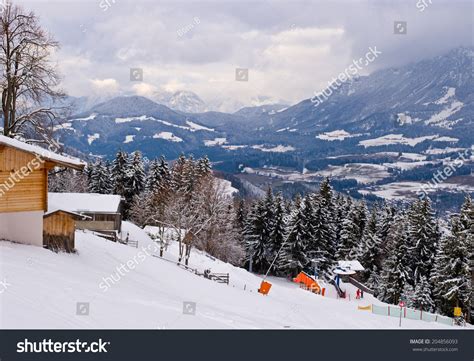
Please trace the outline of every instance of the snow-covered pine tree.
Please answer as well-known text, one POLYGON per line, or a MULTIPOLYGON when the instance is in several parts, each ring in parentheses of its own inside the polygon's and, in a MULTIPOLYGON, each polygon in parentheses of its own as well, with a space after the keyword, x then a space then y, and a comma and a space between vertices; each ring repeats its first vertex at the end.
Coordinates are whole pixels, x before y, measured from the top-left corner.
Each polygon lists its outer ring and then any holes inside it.
POLYGON ((472 254, 473 233, 469 229, 469 221, 472 225, 472 217, 473 211, 470 199, 466 199, 460 215, 451 217, 450 233, 446 235, 442 238, 436 260, 436 264, 433 273, 433 278, 435 286, 434 293, 436 297, 436 302, 441 312, 446 315, 452 316, 454 307, 458 306, 462 308, 464 314, 469 316, 473 298, 470 261, 472 254))
POLYGON ((404 300, 406 307, 412 308, 414 307, 415 291, 411 285, 407 282, 402 290, 401 299, 404 300))
POLYGON ((112 190, 112 184, 110 171, 108 165, 101 160, 97 160, 95 163, 90 165, 89 179, 88 184, 88 191, 92 193, 109 194, 112 190))
POLYGON ((210 161, 208 157, 204 155, 204 157, 199 159, 196 164, 196 174, 198 178, 204 177, 210 175, 212 170, 212 166, 210 161))
POLYGON ((340 235, 339 248, 336 255, 337 260, 347 260, 356 258, 356 251, 359 246, 359 244, 361 237, 361 231, 359 227, 359 212, 358 205, 351 202, 350 201, 348 207, 349 209, 344 218, 342 222, 342 227, 340 235))
POLYGON ((132 198, 139 194, 144 190, 145 186, 146 177, 142 155, 139 151, 135 151, 132 155, 132 157, 129 178, 129 189, 131 198, 132 198))
POLYGON ((289 221, 288 228, 288 238, 282 250, 282 255, 279 260, 279 269, 292 276, 296 276, 301 271, 310 265, 310 259, 307 254, 307 246, 308 248, 307 240, 308 238, 305 226, 304 207, 301 198, 297 196, 294 203, 292 214, 289 221))
POLYGON ((184 172, 187 161, 186 157, 182 153, 174 163, 172 169, 172 177, 171 181, 172 189, 176 191, 180 191, 184 188, 185 184, 184 176, 184 172))
POLYGON ((379 292, 381 281, 381 272, 379 268, 375 265, 374 265, 367 281, 366 282, 367 287, 368 287, 374 291, 374 296, 377 297, 379 292))
POLYGON ((87 165, 88 187, 88 192, 93 193, 100 193, 101 188, 100 175, 99 170, 98 172, 99 165, 101 161, 99 160, 98 160, 94 163, 90 163, 87 165))
POLYGON ((425 311, 430 312, 434 310, 435 306, 434 302, 431 296, 432 293, 430 284, 425 276, 420 276, 415 288, 412 301, 412 307, 421 310, 425 311))
POLYGON ((356 216, 355 220, 357 224, 359 231, 358 237, 360 241, 362 238, 363 233, 367 223, 368 215, 368 210, 367 205, 364 199, 359 202, 358 203, 356 209, 356 216))
POLYGON ((408 244, 407 230, 408 226, 404 215, 398 215, 395 219, 390 229, 391 241, 390 239, 391 247, 389 257, 384 261, 381 280, 379 285, 378 296, 382 301, 394 304, 398 304, 401 295, 406 283, 410 281, 410 267, 407 262, 408 244))
POLYGON ((334 229, 334 242, 333 240, 335 250, 339 249, 339 244, 342 227, 343 220, 345 216, 346 205, 346 201, 345 197, 338 193, 335 197, 334 204, 335 204, 334 209, 334 223, 333 221, 334 229))
POLYGON ((118 151, 114 160, 112 164, 112 168, 111 170, 113 182, 113 193, 118 195, 125 196, 127 192, 129 184, 129 178, 131 166, 128 153, 122 151, 118 151))
POLYGON ((410 257, 412 262, 411 266, 415 283, 419 281, 421 276, 425 276, 430 281, 431 271, 433 267, 440 236, 437 224, 435 220, 434 213, 431 207, 431 202, 428 197, 423 200, 416 200, 411 206, 409 212, 409 240, 412 246, 410 257))
POLYGON ((329 278, 331 275, 329 274, 335 262, 335 258, 334 233, 333 224, 329 219, 330 211, 324 198, 319 195, 311 199, 312 205, 312 209, 305 218, 306 223, 311 223, 311 227, 307 227, 311 232, 308 247, 310 251, 309 254, 313 260, 315 260, 318 272, 321 277, 329 278))
POLYGON ((385 202, 383 203, 380 219, 379 235, 380 241, 378 256, 375 262, 378 268, 381 269, 384 261, 389 255, 388 251, 390 247, 389 242, 390 239, 389 234, 390 229, 392 226, 396 212, 395 208, 387 203, 385 202))
POLYGON ((161 182, 161 176, 159 172, 159 162, 157 159, 153 159, 155 160, 150 161, 146 178, 146 189, 152 193, 156 191, 159 187, 161 182))
POLYGON ((169 165, 164 157, 165 156, 161 156, 158 162, 158 169, 159 179, 160 181, 158 185, 158 190, 161 192, 169 192, 171 188, 171 183, 172 177, 169 165))
POLYGON ((357 258, 365 269, 363 273, 362 272, 363 281, 367 280, 371 277, 372 273, 377 271, 378 269, 376 262, 379 256, 380 246, 380 239, 378 233, 378 208, 374 206, 371 213, 363 234, 361 243, 360 244, 359 253, 357 258))
MULTIPOLYGON (((278 255, 280 258, 280 253, 278 253, 286 238, 287 226, 286 221, 286 217, 285 206, 283 197, 282 193, 278 193, 273 199, 273 207, 272 211, 273 215, 271 232, 270 237, 270 246, 271 250, 270 254, 272 259, 278 255)), ((275 267, 272 273, 277 273, 278 269, 278 262, 276 262, 275 267)))
POLYGON ((183 183, 181 191, 183 191, 186 196, 190 199, 193 195, 193 193, 199 181, 197 174, 196 164, 194 159, 191 154, 186 160, 182 169, 182 179, 183 183))
POLYGON ((335 261, 335 253, 337 249, 338 239, 340 235, 340 230, 337 223, 342 215, 340 208, 339 210, 334 196, 332 187, 331 187, 329 178, 327 178, 321 182, 319 192, 319 205, 317 217, 320 225, 324 225, 320 231, 327 234, 327 238, 322 242, 327 253, 327 264, 322 267, 327 271, 335 261))
POLYGON ((265 205, 263 200, 258 200, 251 207, 246 219, 244 230, 244 247, 246 255, 245 267, 249 268, 251 262, 253 272, 260 273, 266 272, 270 264, 268 260, 270 257, 269 253, 270 249, 268 242, 269 242, 269 236, 266 227, 267 220, 265 218, 265 205))

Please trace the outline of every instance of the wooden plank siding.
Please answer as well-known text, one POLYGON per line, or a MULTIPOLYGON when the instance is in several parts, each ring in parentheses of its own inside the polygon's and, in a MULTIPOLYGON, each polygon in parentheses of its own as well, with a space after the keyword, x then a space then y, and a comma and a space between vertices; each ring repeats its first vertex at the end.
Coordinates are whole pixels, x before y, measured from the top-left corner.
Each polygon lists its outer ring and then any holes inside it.
POLYGON ((0 213, 11 212, 18 212, 47 210, 47 202, 48 170, 54 165, 42 162, 35 155, 21 150, 4 146, 0 146, 0 213))
POLYGON ((9 212, 34 211, 47 210, 47 171, 43 169, 43 170, 34 171, 22 179, 17 178, 18 182, 13 181, 9 172, 0 172, 0 213, 9 212))
POLYGON ((27 167, 29 166, 31 170, 37 170, 45 168, 45 162, 41 162, 36 156, 30 153, 13 148, 4 146, 0 148, 0 172, 10 172, 19 171, 23 167, 27 167))
POLYGON ((44 247, 51 249, 55 251, 63 250, 67 252, 73 252, 75 245, 75 217, 69 213, 58 211, 43 217, 43 241, 44 247))

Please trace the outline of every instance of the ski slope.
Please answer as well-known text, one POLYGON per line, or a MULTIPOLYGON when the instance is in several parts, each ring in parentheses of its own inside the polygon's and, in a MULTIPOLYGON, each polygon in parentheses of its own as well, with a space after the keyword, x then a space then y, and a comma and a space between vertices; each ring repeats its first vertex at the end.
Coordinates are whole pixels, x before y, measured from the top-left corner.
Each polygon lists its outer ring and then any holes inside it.
MULTIPOLYGON (((168 261, 152 256, 158 253, 158 248, 144 231, 128 222, 123 222, 124 231, 129 233, 130 239, 138 240, 139 244, 137 248, 107 241, 92 234, 80 231, 76 232, 76 254, 54 253, 45 249, 0 240, 0 279, 6 287, 0 288, 0 328, 83 328, 192 329, 243 329, 322 328, 326 329, 367 328, 377 329, 398 328, 398 318, 374 315, 367 311, 357 310, 357 306, 380 302, 367 295, 364 300, 354 300, 355 288, 344 283, 341 287, 351 294, 352 301, 336 299, 334 287, 328 285, 327 298, 313 294, 284 279, 270 278, 273 286, 268 297, 257 293, 261 278, 244 270, 214 259, 196 250, 191 253, 190 266, 202 270, 209 268, 214 272, 230 273, 230 285, 220 284, 198 276, 176 265, 178 247, 176 243, 170 244, 164 256, 168 261), (89 302, 89 315, 76 315, 77 302, 89 302), (183 302, 196 302, 195 315, 183 314, 183 302)), ((450 328, 446 325, 403 319, 403 328, 450 328)))

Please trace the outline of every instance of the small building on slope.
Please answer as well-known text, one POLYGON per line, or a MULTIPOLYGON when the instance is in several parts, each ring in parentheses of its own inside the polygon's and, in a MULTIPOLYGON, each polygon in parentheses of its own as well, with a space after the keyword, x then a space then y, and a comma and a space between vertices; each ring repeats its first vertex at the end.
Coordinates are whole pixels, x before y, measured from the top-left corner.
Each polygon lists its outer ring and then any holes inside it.
POLYGON ((61 155, 49 150, 0 135, 0 239, 43 247, 43 217, 48 208, 48 171, 55 167, 63 167, 81 170, 85 167, 85 163, 78 159, 61 155))
POLYGON ((60 210, 79 215, 84 217, 84 219, 76 221, 76 229, 88 230, 100 233, 107 236, 112 240, 116 241, 121 230, 122 218, 122 207, 121 196, 117 195, 110 195, 90 193, 56 193, 50 192, 48 195, 48 214, 60 210))

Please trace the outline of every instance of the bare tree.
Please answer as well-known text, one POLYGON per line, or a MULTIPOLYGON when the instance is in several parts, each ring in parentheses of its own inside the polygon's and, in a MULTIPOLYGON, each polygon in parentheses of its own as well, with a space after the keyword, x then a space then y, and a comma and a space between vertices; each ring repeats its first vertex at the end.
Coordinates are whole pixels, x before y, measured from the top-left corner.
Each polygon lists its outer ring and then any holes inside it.
POLYGON ((37 16, 32 12, 27 12, 18 6, 9 4, 2 9, 0 34, 2 38, 0 46, 0 59, 1 75, 0 84, 2 95, 3 135, 11 137, 19 136, 28 138, 33 132, 37 141, 46 142, 52 134, 48 134, 58 117, 58 112, 66 108, 57 105, 65 95, 59 88, 60 79, 55 66, 50 59, 51 53, 59 48, 59 44, 40 26, 37 16))

